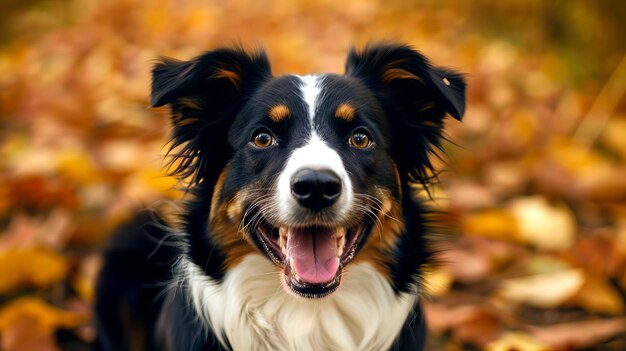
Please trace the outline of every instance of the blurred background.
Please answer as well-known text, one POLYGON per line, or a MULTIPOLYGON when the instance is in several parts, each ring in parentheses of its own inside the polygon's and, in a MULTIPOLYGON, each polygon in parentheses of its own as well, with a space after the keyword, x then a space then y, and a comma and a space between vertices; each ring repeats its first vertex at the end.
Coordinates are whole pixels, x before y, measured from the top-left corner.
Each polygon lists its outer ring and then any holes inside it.
POLYGON ((448 264, 428 274, 430 297, 425 305, 431 333, 428 350, 626 350, 626 251, 626 65, 626 1, 481 1, 294 0, 289 2, 164 0, 150 1, 119 0, 95 1, 1 0, 0 5, 0 350, 86 350, 95 333, 90 325, 93 284, 100 265, 99 252, 110 230, 136 208, 182 197, 162 170, 169 126, 166 109, 148 109, 149 69, 159 55, 188 59, 202 51, 239 42, 248 45, 262 44, 269 53, 275 73, 342 72, 348 46, 374 40, 395 40, 411 44, 439 64, 468 73, 468 110, 463 122, 448 122, 447 162, 441 165, 440 183, 432 186, 433 205, 446 212, 446 224, 459 231, 440 258, 448 264))

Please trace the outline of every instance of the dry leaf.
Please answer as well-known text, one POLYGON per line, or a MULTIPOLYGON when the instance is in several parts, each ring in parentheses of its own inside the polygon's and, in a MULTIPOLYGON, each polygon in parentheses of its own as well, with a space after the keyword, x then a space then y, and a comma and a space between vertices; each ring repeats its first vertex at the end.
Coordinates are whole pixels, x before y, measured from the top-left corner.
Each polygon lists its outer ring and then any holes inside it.
POLYGON ((464 305, 452 307, 441 303, 424 303, 425 314, 428 326, 430 332, 435 333, 441 333, 475 317, 482 313, 482 307, 471 305, 464 305))
POLYGON ((467 235, 473 235, 502 240, 516 240, 518 236, 518 226, 515 217, 506 211, 502 210, 486 210, 469 216, 463 224, 463 233, 467 235))
POLYGON ((83 259, 79 268, 78 274, 73 281, 73 285, 81 298, 88 302, 94 302, 96 280, 102 264, 100 255, 93 255, 83 259))
POLYGON ((68 266, 65 258, 49 250, 38 248, 25 248, 21 249, 13 249, 0 252, 0 286, 0 294, 5 293, 20 287, 45 287, 60 281, 65 278, 68 266))
POLYGON ((7 351, 38 350, 57 350, 52 341, 54 332, 60 328, 74 328, 80 326, 88 321, 88 316, 83 313, 71 312, 62 310, 50 305, 39 299, 31 297, 25 297, 12 301, 0 309, 0 332, 3 336, 2 341, 2 349, 7 351))
POLYGON ((442 269, 428 270, 424 275, 425 287, 426 291, 424 292, 429 296, 436 296, 441 295, 447 292, 452 284, 453 280, 453 276, 448 270, 442 269))
POLYGON ((538 340, 547 345, 553 348, 561 348, 574 347, 580 349, 592 347, 597 344, 617 335, 626 333, 626 318, 612 318, 614 319, 594 320, 580 322, 564 323, 552 326, 536 327, 530 327, 531 334, 538 340))
POLYGON ((38 321, 35 317, 28 315, 22 315, 14 318, 11 323, 2 333, 2 337, 0 340, 0 348, 4 351, 56 351, 60 349, 56 347, 54 335, 43 331, 38 321))
POLYGON ((510 279, 502 282, 499 294, 505 298, 518 303, 522 303, 537 307, 546 308, 553 308, 559 306, 572 297, 581 289, 585 281, 584 273, 581 270, 575 269, 560 272, 510 279))
POLYGON ((622 315, 625 309, 624 302, 618 291, 612 286, 609 283, 604 277, 590 274, 586 274, 584 283, 580 290, 571 298, 568 304, 579 306, 589 311, 613 315, 622 315))
POLYGON ((483 347, 496 340, 500 336, 501 330, 500 322, 494 315, 483 310, 479 313, 455 326, 453 333, 456 339, 466 343, 483 347))
POLYGON ((549 351, 549 348, 530 335, 518 332, 513 333, 508 333, 496 341, 490 344, 486 348, 487 351, 549 351))
POLYGON ((3 331, 10 327, 14 321, 22 316, 29 316, 37 320, 42 331, 51 332, 59 328, 73 328, 83 324, 87 321, 85 313, 65 311, 46 303, 40 299, 32 297, 24 297, 12 301, 0 309, 0 331, 3 331))
POLYGON ((510 205, 511 212, 514 217, 519 228, 518 236, 521 241, 531 244, 541 249, 550 250, 563 250, 573 246, 576 224, 572 214, 564 205, 554 206, 549 204, 544 198, 537 196, 520 198, 513 201, 510 205))

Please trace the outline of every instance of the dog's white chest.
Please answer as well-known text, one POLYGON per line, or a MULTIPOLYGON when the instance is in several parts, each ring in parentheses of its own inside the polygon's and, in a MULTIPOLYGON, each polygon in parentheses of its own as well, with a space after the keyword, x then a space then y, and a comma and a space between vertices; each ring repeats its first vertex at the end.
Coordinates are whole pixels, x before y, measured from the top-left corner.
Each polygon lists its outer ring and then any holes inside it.
POLYGON ((294 296, 286 292, 281 285, 282 279, 274 266, 264 257, 254 254, 247 257, 236 267, 227 273, 222 283, 218 284, 205 276, 197 266, 189 262, 184 262, 185 277, 194 307, 199 315, 210 325, 219 338, 223 332, 234 350, 384 350, 389 348, 398 335, 417 300, 416 295, 404 294, 397 296, 385 278, 368 264, 352 264, 346 271, 343 286, 336 293, 322 299, 310 300, 294 296))

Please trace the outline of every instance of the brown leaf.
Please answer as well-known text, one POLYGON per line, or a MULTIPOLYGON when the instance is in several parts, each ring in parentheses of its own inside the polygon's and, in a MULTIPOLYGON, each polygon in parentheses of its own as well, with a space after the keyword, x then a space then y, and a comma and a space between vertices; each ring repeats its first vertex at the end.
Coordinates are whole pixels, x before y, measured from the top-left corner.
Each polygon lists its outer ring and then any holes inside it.
POLYGON ((500 322, 490 313, 483 310, 472 317, 458 324, 453 330, 453 334, 455 338, 465 343, 469 343, 480 346, 482 347, 495 340, 500 336, 501 330, 500 322))
POLYGON ((536 327, 530 327, 531 334, 539 341, 553 348, 564 348, 568 347, 583 348, 591 347, 595 345, 617 335, 626 333, 626 317, 600 320, 592 320, 580 322, 564 323, 552 326, 536 327))
POLYGON ((6 327, 2 334, 0 348, 4 351, 56 351, 60 349, 55 346, 54 334, 43 331, 39 322, 35 317, 28 315, 20 315, 12 319, 11 324, 6 327))
POLYGON ((426 303, 424 306, 426 318, 429 330, 430 331, 437 334, 455 327, 460 324, 477 316, 482 312, 482 307, 473 305, 449 306, 442 303, 432 302, 434 303, 426 303))
MULTIPOLYGON (((55 331, 60 328, 75 328, 87 322, 87 315, 83 313, 65 311, 46 303, 38 298, 30 297, 25 297, 12 301, 0 309, 0 333, 5 333, 15 327, 16 323, 20 323, 34 327, 33 332, 39 334, 39 336, 50 336, 55 331)), ((21 333, 18 329, 15 333, 21 333)))
POLYGON ((60 249, 66 244, 69 237, 73 230, 73 226, 70 212, 64 209, 55 209, 47 217, 42 218, 20 214, 14 215, 6 231, 0 238, 0 252, 13 248, 45 247, 51 249, 60 249))

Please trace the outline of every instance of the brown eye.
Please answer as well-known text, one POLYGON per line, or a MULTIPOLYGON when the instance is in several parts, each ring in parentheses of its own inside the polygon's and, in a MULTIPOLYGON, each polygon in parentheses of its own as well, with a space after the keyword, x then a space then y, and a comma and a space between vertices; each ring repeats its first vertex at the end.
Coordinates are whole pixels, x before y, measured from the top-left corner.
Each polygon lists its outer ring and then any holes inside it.
POLYGON ((365 148, 371 145, 371 141, 369 136, 362 130, 356 130, 350 138, 349 142, 353 147, 361 149, 365 148))
POLYGON ((265 132, 262 132, 258 133, 254 136, 253 141, 254 145, 260 148, 266 148, 270 146, 274 143, 274 139, 269 133, 265 132))

